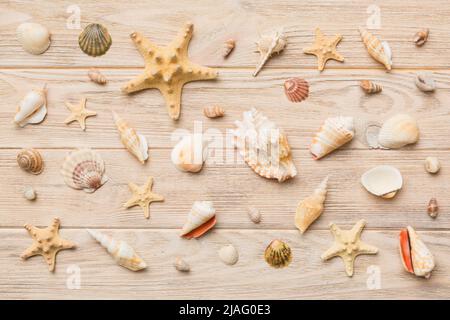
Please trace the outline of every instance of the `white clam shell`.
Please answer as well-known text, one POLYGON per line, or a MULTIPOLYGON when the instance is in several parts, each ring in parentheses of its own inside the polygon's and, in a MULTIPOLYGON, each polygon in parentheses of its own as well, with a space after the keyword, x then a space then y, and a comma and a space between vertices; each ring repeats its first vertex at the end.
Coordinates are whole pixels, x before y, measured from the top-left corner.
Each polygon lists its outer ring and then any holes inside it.
POLYGON ((46 27, 40 24, 36 23, 23 23, 17 27, 17 37, 24 50, 31 54, 38 55, 44 53, 49 47, 51 42, 51 38, 50 33, 46 27))
POLYGON ((380 130, 378 137, 378 141, 379 145, 385 148, 394 149, 400 148, 409 144, 412 144, 417 142, 419 138, 420 134, 418 125, 416 120, 410 116, 406 114, 399 114, 392 117, 385 122, 380 130))
POLYGON ((185 235, 202 225, 213 217, 214 217, 216 211, 213 205, 212 201, 195 201, 188 215, 187 221, 185 223, 181 231, 181 236, 185 235))
POLYGON ((171 154, 171 158, 172 162, 178 170, 185 172, 190 172, 194 173, 199 172, 202 168, 207 156, 208 150, 207 146, 208 144, 207 140, 203 136, 203 134, 190 134, 183 137, 174 147, 171 154))
POLYGON ((239 258, 239 255, 237 250, 233 245, 229 244, 224 246, 220 249, 218 253, 219 257, 222 261, 223 262, 228 265, 233 265, 237 263, 239 258))
POLYGON ((394 167, 387 165, 380 165, 369 170, 364 173, 361 177, 361 182, 365 189, 376 196, 385 197, 389 195, 389 197, 394 196, 396 192, 402 188, 403 181, 402 176, 399 170, 394 167))

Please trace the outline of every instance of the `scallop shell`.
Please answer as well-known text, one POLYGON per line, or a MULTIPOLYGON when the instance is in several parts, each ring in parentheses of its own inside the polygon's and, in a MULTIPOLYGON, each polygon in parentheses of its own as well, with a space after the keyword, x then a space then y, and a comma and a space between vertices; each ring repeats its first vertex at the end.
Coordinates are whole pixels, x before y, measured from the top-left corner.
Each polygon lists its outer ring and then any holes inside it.
POLYGON ((92 81, 98 84, 103 85, 107 83, 107 79, 106 78, 99 70, 95 69, 90 69, 88 72, 88 76, 90 79, 92 81))
POLYGON ((275 268, 280 268, 285 267, 289 265, 292 259, 292 253, 290 248, 285 242, 276 239, 271 242, 267 247, 264 254, 265 259, 267 263, 271 266, 275 268))
POLYGON ((234 122, 237 128, 233 131, 235 146, 246 163, 257 173, 261 176, 270 179, 277 179, 280 183, 297 175, 297 171, 293 162, 290 148, 285 134, 271 121, 261 113, 254 108, 249 111, 243 113, 243 120, 234 122))
POLYGON ((222 54, 223 58, 229 57, 227 56, 232 52, 235 47, 235 40, 233 39, 227 39, 229 40, 225 41, 222 54))
POLYGON ((362 40, 366 47, 369 54, 377 61, 384 65, 387 70, 392 70, 392 53, 388 43, 385 41, 381 42, 378 38, 366 30, 361 27, 359 30, 362 40))
POLYGON ((100 56, 106 53, 109 49, 112 43, 111 37, 107 29, 102 24, 92 23, 85 27, 85 28, 80 34, 78 39, 81 50, 88 55, 93 57, 100 56))
POLYGON ((385 122, 381 128, 378 137, 378 141, 379 145, 385 148, 391 149, 395 149, 400 148, 406 145, 416 143, 418 140, 420 135, 418 125, 415 119, 410 116, 406 114, 399 114, 392 117, 385 122))
POLYGON ((126 147, 128 151, 133 154, 143 165, 149 156, 148 153, 148 144, 145 136, 136 133, 136 132, 133 128, 129 126, 127 122, 121 118, 114 112, 112 112, 115 123, 119 132, 121 143, 126 147))
POLYGON ((257 50, 260 54, 260 61, 253 75, 253 76, 257 76, 260 71, 264 65, 272 55, 277 54, 284 50, 287 44, 287 40, 282 31, 275 31, 270 35, 261 37, 261 38, 257 43, 257 50))
POLYGON ((146 268, 147 264, 143 260, 142 258, 138 256, 134 249, 128 244, 124 241, 116 241, 111 237, 104 234, 98 231, 94 230, 87 229, 87 232, 98 242, 103 246, 119 265, 128 269, 132 271, 138 271, 146 268))
POLYGON ((23 127, 28 124, 35 124, 39 123, 43 121, 47 113, 47 106, 46 108, 47 100, 46 96, 47 92, 46 86, 45 84, 42 90, 36 89, 29 91, 26 96, 20 101, 16 114, 14 118, 14 122, 21 127, 23 127))
POLYGON ((208 151, 207 144, 208 146, 208 141, 204 138, 202 134, 190 134, 183 137, 174 147, 171 154, 171 159, 173 163, 180 171, 196 173, 202 170, 203 164, 206 159, 208 151))
POLYGON ((435 199, 437 198, 431 198, 428 205, 427 210, 428 213, 430 217, 435 218, 437 217, 439 209, 437 200, 435 199))
POLYGON ((379 196, 385 198, 390 198, 394 197, 398 190, 402 188, 403 181, 402 176, 399 170, 394 167, 387 165, 380 165, 369 170, 364 173, 361 177, 361 182, 365 189, 374 195, 379 196))
POLYGON ((36 175, 41 173, 42 172, 44 167, 44 163, 41 155, 37 150, 33 149, 23 149, 18 153, 17 157, 17 161, 19 165, 20 168, 28 172, 36 175))
POLYGON ((106 175, 104 175, 105 167, 103 159, 101 158, 99 154, 89 149, 80 149, 69 154, 66 158, 61 169, 61 174, 63 175, 65 183, 70 187, 75 189, 84 190, 85 192, 92 193, 102 186, 108 179, 106 175))
POLYGON ((436 85, 431 72, 421 72, 416 75, 415 82, 416 85, 421 91, 426 92, 431 92, 435 91, 436 87, 436 85))
POLYGON ((262 218, 260 211, 256 208, 254 207, 250 207, 246 210, 248 211, 248 215, 251 221, 257 224, 261 222, 262 218))
POLYGON ((190 270, 190 265, 183 259, 179 257, 178 257, 175 259, 174 266, 178 271, 183 272, 189 272, 190 270))
POLYGON ((239 258, 239 255, 237 250, 233 245, 229 244, 229 245, 224 246, 219 250, 218 254, 221 261, 228 265, 233 265, 237 263, 239 258))
POLYGON ((382 90, 382 86, 372 82, 373 81, 366 80, 362 80, 360 83, 360 87, 367 93, 369 94, 380 93, 382 90))
POLYGON ((299 78, 291 78, 287 80, 286 80, 284 84, 284 87, 285 93, 290 102, 300 102, 304 100, 308 97, 309 93, 309 85, 307 81, 303 79, 299 78))
POLYGON ((180 235, 185 238, 189 239, 193 238, 197 238, 201 236, 213 227, 216 223, 215 210, 211 201, 195 201, 188 215, 187 221, 185 223, 181 231, 180 235))
POLYGON ((222 107, 218 106, 214 106, 210 107, 206 107, 203 109, 203 113, 206 117, 210 118, 214 118, 223 117, 225 113, 225 111, 222 107))
POLYGON ((49 48, 51 41, 51 37, 50 33, 46 27, 40 24, 36 23, 23 23, 18 26, 16 31, 18 40, 22 46, 24 50, 31 54, 38 55, 44 53, 49 48))
POLYGON ((423 46, 426 42, 428 38, 429 34, 429 28, 421 30, 420 31, 416 33, 413 40, 417 47, 418 46, 423 46))
POLYGON ((324 123, 321 127, 319 131, 313 139, 310 147, 310 151, 316 161, 335 150, 353 139, 355 133, 354 130, 354 122, 352 117, 343 117, 333 117, 326 119, 324 123))
POLYGON ((425 160, 425 170, 428 172, 433 174, 439 172, 439 171, 441 167, 440 161, 435 157, 427 157, 425 160))

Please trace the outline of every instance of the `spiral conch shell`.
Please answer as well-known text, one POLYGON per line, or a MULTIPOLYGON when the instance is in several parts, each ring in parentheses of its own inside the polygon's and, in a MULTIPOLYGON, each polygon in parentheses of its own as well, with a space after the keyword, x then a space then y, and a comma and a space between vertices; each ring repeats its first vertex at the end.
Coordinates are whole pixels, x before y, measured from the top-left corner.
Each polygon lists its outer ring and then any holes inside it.
POLYGON ((286 80, 284 84, 284 88, 286 96, 291 102, 300 102, 304 100, 308 97, 309 93, 309 85, 307 81, 303 79, 299 78, 291 78, 287 80, 286 80))
POLYGON ((83 190, 88 193, 92 193, 102 186, 108 179, 106 175, 104 175, 105 167, 103 159, 101 158, 99 154, 89 149, 80 149, 69 154, 66 158, 61 169, 61 174, 63 175, 65 183, 70 187, 76 189, 83 190))
POLYGON ((366 47, 369 54, 377 61, 384 65, 387 70, 392 70, 392 53, 389 44, 385 41, 381 42, 378 38, 366 30, 361 27, 359 30, 362 40, 366 47))
POLYGON ((171 159, 173 163, 180 171, 196 173, 202 170, 203 164, 206 159, 208 151, 208 140, 201 134, 190 134, 183 137, 174 147, 171 154, 171 159))
POLYGON ((331 117, 325 120, 319 131, 313 139, 310 147, 310 151, 316 161, 335 150, 353 139, 355 133, 354 130, 354 122, 352 117, 344 117, 340 116, 338 117, 331 117))
POLYGON ((126 121, 121 118, 114 112, 112 112, 115 123, 119 132, 121 143, 126 147, 128 151, 133 154, 143 165, 149 156, 148 153, 148 144, 145 136, 136 133, 136 132, 126 121))
POLYGON ((104 234, 98 231, 94 230, 87 229, 87 232, 98 242, 103 246, 119 265, 128 269, 132 271, 138 271, 146 268, 147 264, 143 260, 142 258, 138 256, 134 249, 127 243, 124 241, 116 241, 111 237, 104 234))
POLYGON ((311 224, 321 215, 324 209, 324 204, 326 196, 327 190, 328 176, 323 179, 323 180, 317 188, 315 189, 313 194, 300 202, 297 208, 295 218, 295 224, 302 234, 306 231, 311 224))
POLYGON ((107 29, 103 25, 95 23, 91 23, 81 32, 78 39, 81 50, 88 55, 93 57, 100 56, 106 53, 109 49, 112 43, 111 37, 107 29))
POLYGON ((216 223, 215 210, 211 201, 195 201, 188 215, 187 220, 184 225, 181 231, 180 236, 188 239, 197 238, 201 236, 213 227, 216 223))
POLYGON ((30 23, 26 22, 19 25, 16 32, 18 40, 22 46, 24 50, 31 54, 38 55, 44 53, 49 48, 51 41, 51 37, 50 33, 46 27, 40 24, 36 23, 30 23))
POLYGON ((261 37, 261 39, 256 43, 258 50, 257 50, 260 54, 260 61, 253 75, 255 78, 269 58, 275 54, 279 54, 282 50, 283 51, 287 44, 287 40, 282 31, 274 31, 271 35, 261 37))
POLYGON ((292 160, 291 150, 285 134, 271 121, 261 113, 254 108, 249 111, 243 113, 243 120, 234 122, 237 128, 233 131, 235 146, 246 163, 258 174, 263 177, 270 179, 276 179, 281 182, 296 176, 297 171, 292 160))
POLYGON ((20 168, 28 172, 36 175, 40 174, 43 170, 44 166, 44 163, 41 155, 37 150, 33 149, 23 149, 18 153, 17 157, 17 161, 18 163, 20 168))
POLYGON ((88 75, 89 79, 93 82, 101 85, 105 85, 107 83, 107 79, 106 78, 99 70, 93 68, 88 71, 88 75))
POLYGON ((400 148, 409 144, 417 143, 420 134, 418 125, 416 120, 410 116, 406 114, 399 114, 392 117, 385 122, 381 128, 378 137, 378 142, 381 147, 389 149, 395 149, 400 148))
POLYGON ((14 122, 21 127, 23 127, 28 124, 37 124, 43 121, 47 113, 47 97, 46 99, 47 89, 45 84, 42 90, 37 89, 31 90, 21 101, 18 107, 17 112, 14 118, 14 122))

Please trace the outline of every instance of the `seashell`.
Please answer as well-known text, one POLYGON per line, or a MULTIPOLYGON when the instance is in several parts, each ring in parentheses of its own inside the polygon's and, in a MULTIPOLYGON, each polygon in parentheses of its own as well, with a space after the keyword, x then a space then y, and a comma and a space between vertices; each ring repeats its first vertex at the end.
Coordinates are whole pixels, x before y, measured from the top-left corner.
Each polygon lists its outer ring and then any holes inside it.
POLYGON ((218 254, 220 259, 226 264, 229 265, 233 265, 237 263, 239 258, 239 255, 237 250, 233 245, 229 244, 229 245, 224 246, 220 249, 218 254))
POLYGON ((381 165, 373 168, 367 171, 363 174, 361 178, 361 182, 365 189, 371 193, 377 196, 382 197, 387 199, 395 196, 398 190, 402 188, 403 181, 402 176, 399 170, 394 167, 387 165, 381 165))
POLYGON ((181 231, 181 236, 188 239, 197 238, 201 236, 213 227, 216 223, 215 210, 211 201, 195 201, 188 215, 187 220, 184 225, 181 231))
POLYGON ((400 253, 403 265, 405 270, 417 276, 428 278, 431 276, 431 273, 435 266, 435 261, 433 255, 427 247, 421 240, 415 231, 412 227, 409 226, 405 229, 401 230, 400 235, 400 253))
POLYGON ((43 121, 47 113, 47 100, 46 96, 47 92, 46 86, 45 84, 42 90, 35 89, 28 92, 26 96, 20 101, 16 114, 13 121, 21 127, 23 127, 28 124, 37 124, 43 121))
POLYGON ((183 137, 174 147, 171 154, 171 159, 173 163, 180 171, 196 173, 202 169, 204 161, 205 161, 208 153, 208 147, 207 149, 208 142, 203 136, 202 134, 190 134, 183 137))
POLYGON ((366 30, 361 27, 359 30, 362 40, 366 47, 369 54, 377 61, 384 65, 387 70, 392 70, 392 53, 388 43, 385 41, 381 42, 378 38, 366 30))
POLYGON ((128 151, 133 154, 143 165, 149 156, 148 153, 148 144, 145 136, 138 134, 133 128, 129 126, 127 122, 121 118, 114 112, 112 112, 115 123, 119 132, 121 143, 126 147, 128 151))
POLYGON ((335 150, 353 139, 355 133, 354 130, 354 122, 352 117, 344 117, 340 116, 338 117, 331 117, 325 120, 319 131, 313 139, 310 147, 310 151, 315 159, 317 160, 321 158, 335 150))
POLYGON ((143 260, 142 258, 138 256, 134 249, 128 244, 124 241, 117 241, 111 237, 104 234, 98 231, 94 230, 87 229, 87 232, 98 242, 103 246, 119 265, 128 269, 132 271, 138 271, 146 268, 147 264, 143 260))
POLYGON ((378 137, 378 141, 379 145, 385 148, 390 149, 395 149, 400 148, 409 144, 417 143, 420 135, 418 125, 415 119, 410 116, 406 114, 399 114, 392 117, 385 122, 381 128, 378 137))
POLYGON ((416 45, 417 46, 421 46, 425 44, 428 38, 429 33, 429 29, 427 28, 422 30, 421 30, 415 34, 413 40, 416 45))
POLYGON ((37 150, 33 149, 23 149, 18 153, 17 157, 17 161, 19 165, 20 168, 30 173, 37 175, 41 173, 43 171, 44 163, 41 155, 37 150))
POLYGON ((211 107, 206 107, 203 109, 203 113, 206 117, 211 118, 223 117, 225 113, 225 111, 222 107, 218 106, 213 106, 211 107))
POLYGON ((24 188, 23 194, 26 200, 32 201, 36 199, 37 195, 35 191, 31 186, 28 186, 24 188))
POLYGON ((267 263, 271 266, 275 268, 280 268, 285 267, 289 265, 292 259, 292 255, 290 247, 284 242, 280 240, 276 239, 271 242, 266 248, 264 256, 267 263))
POLYGON ((323 180, 317 188, 315 189, 313 194, 300 202, 296 210, 295 220, 295 224, 302 234, 306 231, 311 224, 321 215, 324 209, 324 204, 326 196, 327 190, 328 176, 323 179, 323 180))
POLYGON ((304 100, 308 97, 309 93, 309 85, 307 81, 303 79, 299 78, 291 78, 287 80, 286 80, 284 84, 284 87, 285 93, 290 102, 300 102, 304 100))
POLYGON ((260 61, 256 68, 255 72, 252 74, 255 78, 269 58, 275 54, 279 54, 282 50, 283 51, 287 44, 287 40, 284 35, 282 30, 273 32, 271 35, 261 37, 261 38, 257 43, 257 50, 260 54, 260 61))
POLYGON ((251 221, 257 224, 261 222, 262 217, 260 212, 257 208, 253 207, 250 207, 246 210, 248 210, 248 215, 251 221))
POLYGON ((61 169, 61 174, 63 175, 65 183, 70 187, 76 189, 83 190, 88 193, 93 193, 105 183, 108 179, 106 175, 104 175, 105 167, 103 159, 101 158, 99 154, 89 149, 80 149, 69 154, 65 159, 61 169))
POLYGON ((175 259, 174 266, 178 271, 183 272, 189 272, 190 270, 190 265, 183 259, 179 257, 178 257, 175 259))
POLYGON ((298 173, 292 160, 292 154, 285 134, 271 121, 256 109, 252 108, 251 110, 243 113, 243 120, 234 122, 237 128, 233 131, 235 146, 246 163, 258 174, 263 177, 270 179, 276 179, 281 182, 294 177, 298 173))
POLYGON ((425 170, 430 173, 436 173, 440 170, 441 166, 440 161, 435 157, 427 157, 425 160, 425 170))
POLYGON ((223 58, 225 58, 232 52, 235 47, 235 43, 236 44, 234 39, 227 39, 229 40, 225 41, 222 54, 223 58))
POLYGON ((371 81, 367 80, 363 80, 360 82, 360 86, 366 93, 371 94, 378 93, 382 91, 382 86, 374 83, 371 81))
POLYGON ((106 78, 99 70, 93 68, 88 71, 88 76, 90 79, 92 81, 98 84, 103 85, 107 83, 107 79, 106 78))
POLYGON ((80 34, 78 39, 81 50, 88 55, 93 57, 100 56, 106 53, 109 49, 112 43, 111 37, 107 29, 102 24, 92 23, 87 26, 84 29, 80 34))
POLYGON ((427 210, 428 213, 430 217, 435 218, 437 217, 439 208, 438 205, 436 198, 431 198, 428 205, 427 210))
POLYGON ((431 73, 429 72, 421 72, 416 75, 415 82, 416 85, 421 91, 426 92, 431 92, 435 91, 436 87, 436 85, 431 73))
POLYGON ((44 26, 40 24, 36 23, 30 23, 26 22, 19 25, 16 31, 18 40, 24 50, 30 54, 39 55, 45 52, 50 46, 51 40, 51 36, 49 30, 44 26))

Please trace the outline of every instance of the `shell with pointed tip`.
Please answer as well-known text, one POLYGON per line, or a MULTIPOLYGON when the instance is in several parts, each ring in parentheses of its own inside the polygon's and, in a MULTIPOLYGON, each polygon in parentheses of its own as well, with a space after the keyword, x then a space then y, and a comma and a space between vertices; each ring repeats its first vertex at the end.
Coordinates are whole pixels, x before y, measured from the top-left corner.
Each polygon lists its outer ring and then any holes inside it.
POLYGON ((143 260, 142 258, 138 256, 134 249, 128 244, 124 241, 116 241, 111 237, 104 234, 98 231, 94 230, 87 229, 88 233, 98 242, 103 246, 119 265, 128 269, 132 271, 138 271, 146 268, 147 264, 143 260))
POLYGON ((352 117, 341 117, 331 117, 325 120, 319 131, 313 139, 310 147, 310 151, 316 161, 335 150, 353 139, 355 133, 354 130, 354 122, 352 117))
POLYGON ((257 43, 257 50, 260 54, 260 61, 256 68, 255 73, 254 71, 253 76, 257 76, 260 71, 264 65, 272 55, 277 54, 284 50, 287 44, 287 40, 282 31, 274 31, 271 35, 267 36, 263 36, 257 43))
POLYGON ((373 168, 365 172, 361 177, 361 182, 365 189, 369 192, 377 196, 385 198, 392 198, 402 187, 403 181, 402 176, 399 170, 394 167, 386 165, 381 165, 373 168))
POLYGON ((88 76, 92 82, 94 82, 98 84, 103 85, 107 83, 107 80, 105 76, 98 70, 93 68, 88 71, 88 76))
POLYGON ((284 90, 287 98, 292 102, 300 102, 304 100, 308 97, 309 93, 309 85, 307 81, 303 79, 299 78, 291 78, 287 80, 286 80, 284 84, 284 90))
POLYGON ((195 201, 188 215, 187 220, 184 225, 181 231, 180 235, 185 238, 189 239, 193 238, 197 238, 201 236, 214 226, 216 222, 215 214, 216 210, 215 210, 211 201, 195 201))
POLYGON ((239 255, 237 250, 233 245, 229 244, 224 246, 219 250, 218 254, 221 261, 228 265, 233 265, 237 263, 239 258, 239 255))
POLYGON ((366 80, 362 80, 360 83, 360 87, 367 93, 369 94, 380 93, 382 90, 382 86, 372 82, 373 81, 366 80))
POLYGON ((421 30, 420 31, 416 33, 413 40, 416 45, 417 46, 419 47, 424 45, 427 41, 429 34, 429 28, 421 30))
POLYGON ((417 143, 420 134, 418 125, 416 120, 410 116, 406 114, 399 114, 392 117, 385 122, 381 128, 378 137, 378 141, 379 145, 385 148, 391 149, 395 149, 400 148, 409 144, 417 143))
POLYGON ((85 27, 85 28, 80 34, 78 39, 81 50, 88 55, 93 57, 100 56, 106 53, 109 49, 112 43, 111 37, 107 29, 102 24, 92 23, 85 27))
POLYGON ((23 23, 18 26, 16 31, 18 40, 22 46, 24 50, 31 54, 38 55, 44 53, 49 48, 51 41, 51 37, 50 33, 46 27, 40 24, 36 23, 23 23))
POLYGON ((70 187, 75 189, 84 190, 85 192, 92 193, 102 186, 108 179, 104 174, 105 168, 104 162, 99 154, 89 149, 80 149, 69 154, 66 158, 62 166, 61 170, 65 183, 70 187))
POLYGON ((114 112, 112 112, 114 121, 119 132, 121 143, 126 147, 128 151, 133 154, 143 165, 149 156, 148 153, 148 144, 146 138, 142 135, 138 134, 127 122, 120 117, 114 112))
POLYGON ((41 155, 37 150, 33 149, 23 149, 18 153, 17 157, 17 161, 19 165, 20 168, 28 172, 36 175, 41 173, 42 172, 44 167, 44 163, 41 155))
POLYGON ((243 120, 234 122, 237 128, 233 131, 235 146, 246 163, 258 174, 263 177, 270 179, 276 179, 281 182, 294 177, 298 173, 292 160, 292 154, 285 134, 271 121, 261 113, 254 108, 243 113, 243 120))
POLYGON ((321 215, 324 209, 324 204, 326 196, 327 190, 328 177, 326 177, 314 191, 312 195, 300 202, 297 208, 295 218, 295 224, 302 234, 306 231, 311 224, 321 215))
POLYGON ((235 40, 233 39, 227 39, 229 40, 225 41, 222 54, 223 58, 225 58, 232 52, 235 47, 235 40))
POLYGON ((271 242, 267 247, 264 254, 265 259, 267 263, 271 266, 275 268, 280 268, 285 267, 289 265, 292 259, 292 253, 290 248, 285 242, 276 239, 271 242))
POLYGON ((362 40, 366 47, 369 54, 377 61, 384 65, 387 70, 392 70, 392 53, 388 43, 385 41, 381 42, 378 38, 366 30, 361 27, 359 30, 362 40))
POLYGON ((173 163, 180 171, 196 173, 202 169, 204 161, 206 160, 208 150, 207 145, 208 144, 206 140, 202 134, 190 134, 183 137, 174 147, 171 154, 171 159, 173 163))
POLYGON ((47 100, 46 96, 47 92, 46 85, 42 90, 34 89, 27 93, 27 95, 21 100, 17 109, 17 112, 14 118, 14 122, 21 127, 23 127, 28 124, 37 124, 43 121, 47 113, 47 100))
POLYGON ((222 107, 218 106, 214 106, 210 107, 206 107, 203 109, 203 113, 206 117, 210 118, 214 118, 223 117, 225 113, 225 111, 222 107))

